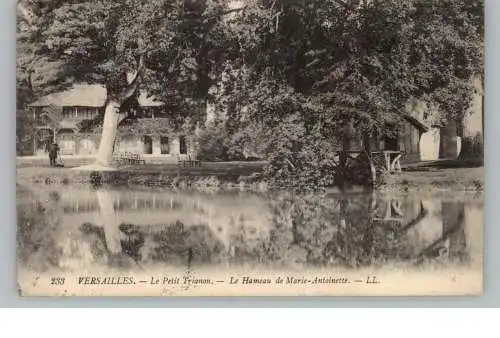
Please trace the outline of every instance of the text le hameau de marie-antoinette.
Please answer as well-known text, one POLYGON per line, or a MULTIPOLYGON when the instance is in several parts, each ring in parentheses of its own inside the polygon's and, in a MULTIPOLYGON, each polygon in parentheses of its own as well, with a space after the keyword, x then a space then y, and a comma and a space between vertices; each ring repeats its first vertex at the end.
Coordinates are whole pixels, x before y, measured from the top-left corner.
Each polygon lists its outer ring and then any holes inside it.
MULTIPOLYGON (((280 276, 272 278, 267 278, 247 276, 231 276, 227 279, 215 279, 189 276, 172 276, 152 277, 149 279, 137 279, 131 276, 114 276, 104 277, 82 276, 77 278, 77 285, 131 285, 135 284, 168 285, 207 285, 224 283, 232 285, 255 285, 278 284, 292 284, 296 285, 305 284, 346 284, 355 283, 378 284, 380 283, 376 276, 368 276, 364 278, 356 279, 350 279, 345 277, 329 276, 304 277, 286 276, 280 276)), ((66 280, 64 277, 51 277, 50 285, 64 285, 66 280)))

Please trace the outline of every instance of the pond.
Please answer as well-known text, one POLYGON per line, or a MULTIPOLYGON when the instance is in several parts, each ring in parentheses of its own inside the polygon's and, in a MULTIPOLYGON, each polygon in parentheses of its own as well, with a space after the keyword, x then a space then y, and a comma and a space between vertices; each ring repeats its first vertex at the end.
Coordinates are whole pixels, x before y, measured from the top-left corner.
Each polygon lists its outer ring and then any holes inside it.
POLYGON ((420 197, 407 194, 392 196, 373 193, 343 194, 295 195, 291 193, 258 194, 241 192, 223 193, 182 192, 149 188, 95 189, 87 186, 35 185, 17 190, 18 216, 18 254, 20 267, 40 273, 50 271, 139 270, 172 267, 183 269, 209 268, 268 269, 292 269, 296 271, 314 269, 380 267, 462 266, 481 265, 482 256, 483 199, 481 195, 458 197, 420 197))

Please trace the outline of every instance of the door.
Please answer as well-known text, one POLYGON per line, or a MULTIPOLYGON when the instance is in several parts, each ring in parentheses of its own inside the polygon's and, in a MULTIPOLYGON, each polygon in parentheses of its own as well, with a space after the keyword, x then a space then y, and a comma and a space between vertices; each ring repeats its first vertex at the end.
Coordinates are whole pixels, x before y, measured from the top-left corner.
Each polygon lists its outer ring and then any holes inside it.
POLYGON ((180 154, 187 154, 187 148, 186 137, 184 136, 180 136, 179 139, 179 150, 180 154))
POLYGON ((152 154, 153 147, 152 146, 152 138, 149 136, 145 135, 144 137, 143 135, 144 154, 152 154))

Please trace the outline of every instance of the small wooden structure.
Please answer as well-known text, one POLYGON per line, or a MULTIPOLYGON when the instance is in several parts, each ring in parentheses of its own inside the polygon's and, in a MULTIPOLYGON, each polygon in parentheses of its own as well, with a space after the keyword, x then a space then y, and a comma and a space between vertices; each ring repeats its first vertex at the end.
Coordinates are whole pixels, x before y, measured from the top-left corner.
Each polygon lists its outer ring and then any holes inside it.
POLYGON ((402 151, 387 150, 368 152, 364 150, 353 150, 349 151, 336 151, 333 161, 338 180, 337 183, 342 184, 366 185, 371 186, 375 185, 379 176, 385 174, 391 174, 401 172, 401 159, 404 154, 402 151))
POLYGON ((404 154, 405 153, 401 151, 387 150, 377 151, 371 152, 371 157, 373 162, 376 169, 389 173, 401 172, 401 160, 404 154))

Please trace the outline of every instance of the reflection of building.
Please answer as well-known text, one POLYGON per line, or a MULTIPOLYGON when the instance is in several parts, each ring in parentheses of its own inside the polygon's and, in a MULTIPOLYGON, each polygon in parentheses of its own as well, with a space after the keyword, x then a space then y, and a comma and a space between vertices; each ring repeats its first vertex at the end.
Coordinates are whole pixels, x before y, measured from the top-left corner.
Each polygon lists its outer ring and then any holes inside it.
MULTIPOLYGON (((200 195, 144 191, 102 191, 98 192, 84 189, 69 189, 60 192, 61 222, 70 227, 89 223, 105 227, 110 224, 112 228, 116 228, 121 224, 133 224, 152 231, 159 231, 164 227, 180 222, 187 227, 206 225, 223 244, 229 246, 231 236, 242 231, 249 238, 267 238, 271 224, 269 211, 267 212, 265 201, 255 196, 241 196, 230 194, 217 196, 215 200, 209 195, 200 195)), ((108 231, 113 234, 116 229, 108 231)))
MULTIPOLYGON (((275 202, 258 195, 246 194, 193 194, 158 191, 98 191, 69 187, 60 188, 55 194, 44 189, 18 199, 18 206, 25 214, 47 216, 46 210, 50 210, 51 222, 58 224, 55 242, 65 243, 69 237, 74 246, 79 247, 85 244, 79 241, 85 233, 99 234, 110 253, 124 252, 124 247, 132 242, 139 243, 144 250, 153 248, 154 254, 158 244, 168 253, 170 249, 187 248, 185 239, 194 244, 203 242, 204 238, 212 238, 211 243, 220 243, 219 247, 231 255, 235 247, 235 257, 247 257, 265 263, 271 257, 287 260, 301 250, 311 250, 313 256, 304 257, 306 263, 316 264, 329 255, 342 258, 349 262, 353 260, 366 264, 381 258, 385 261, 395 261, 439 256, 445 259, 470 259, 480 263, 482 251, 482 206, 471 200, 465 203, 460 201, 446 202, 431 199, 422 201, 409 198, 377 199, 377 203, 371 204, 372 199, 357 195, 347 201, 338 196, 325 198, 327 204, 275 202), (175 238, 177 232, 182 233, 182 238, 175 238)), ((303 257, 301 252, 297 257, 303 257)))
POLYGON ((393 198, 379 201, 374 208, 374 220, 381 224, 397 224, 391 229, 394 229, 396 236, 405 242, 407 245, 404 250, 407 256, 416 258, 420 255, 433 255, 437 253, 446 253, 451 257, 455 257, 461 259, 465 257, 468 250, 464 228, 466 225, 464 217, 464 203, 456 202, 442 202, 438 200, 423 200, 425 201, 393 198))
MULTIPOLYGON (((99 85, 75 85, 71 89, 43 97, 31 104, 32 113, 37 125, 37 129, 34 144, 34 154, 44 154, 46 150, 46 145, 54 139, 54 130, 43 117, 47 114, 58 126, 55 138, 59 144, 63 155, 92 155, 96 153, 100 142, 100 127, 104 113, 107 96, 106 87, 99 85)), ((119 126, 115 152, 127 151, 139 154, 169 157, 174 157, 195 153, 195 142, 192 132, 183 132, 181 127, 175 125, 175 120, 169 115, 170 109, 163 104, 147 96, 145 92, 141 92, 122 108, 126 117, 119 126)))

